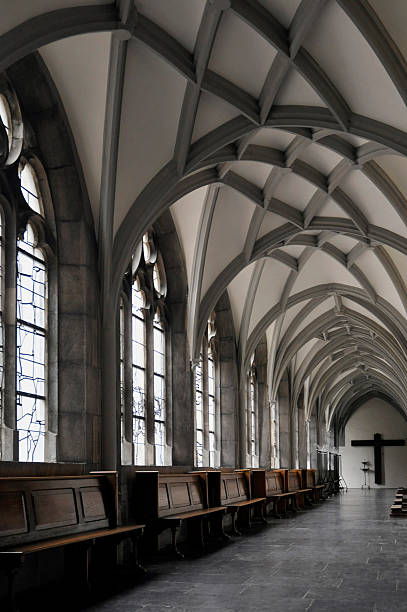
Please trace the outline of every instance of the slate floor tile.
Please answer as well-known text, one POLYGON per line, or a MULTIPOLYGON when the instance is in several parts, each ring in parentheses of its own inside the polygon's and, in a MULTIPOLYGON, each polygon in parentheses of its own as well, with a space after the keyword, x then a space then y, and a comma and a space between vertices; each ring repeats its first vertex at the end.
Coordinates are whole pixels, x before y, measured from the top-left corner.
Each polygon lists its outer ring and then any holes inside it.
POLYGON ((388 514, 394 495, 394 490, 350 491, 330 499, 318 506, 285 520, 272 520, 268 526, 262 527, 255 525, 252 531, 205 555, 182 561, 159 556, 149 565, 150 575, 145 581, 131 586, 104 601, 88 607, 86 612, 187 612, 198 611, 242 612, 267 610, 271 612, 387 612, 407 610, 407 527, 389 519, 388 514))

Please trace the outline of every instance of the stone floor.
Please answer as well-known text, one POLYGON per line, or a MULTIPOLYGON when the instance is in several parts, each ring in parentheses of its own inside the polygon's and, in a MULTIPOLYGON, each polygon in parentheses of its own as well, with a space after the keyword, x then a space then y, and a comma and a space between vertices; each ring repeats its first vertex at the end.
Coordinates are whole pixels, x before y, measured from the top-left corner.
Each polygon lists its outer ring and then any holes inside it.
POLYGON ((262 610, 285 612, 298 611, 379 611, 386 612, 407 610, 407 521, 387 517, 395 490, 377 490, 363 491, 354 489, 327 500, 321 505, 288 519, 274 520, 267 526, 255 528, 247 535, 235 538, 221 548, 198 558, 180 561, 168 560, 148 565, 150 576, 144 581, 130 587, 96 605, 87 608, 87 612, 127 612, 141 610, 156 612, 220 610, 224 612, 262 610))

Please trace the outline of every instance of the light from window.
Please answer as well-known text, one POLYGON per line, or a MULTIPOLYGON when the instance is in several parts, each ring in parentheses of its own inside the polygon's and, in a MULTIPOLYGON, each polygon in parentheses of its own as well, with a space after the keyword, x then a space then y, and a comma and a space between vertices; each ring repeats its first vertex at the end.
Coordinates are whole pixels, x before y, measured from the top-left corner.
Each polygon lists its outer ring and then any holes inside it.
POLYGON ((21 185, 21 191, 27 203, 33 211, 39 214, 42 214, 40 198, 36 184, 36 176, 32 167, 29 163, 24 164, 26 165, 20 164, 19 169, 19 174, 21 185))
POLYGON ((155 462, 156 465, 164 465, 165 461, 165 424, 166 414, 165 371, 165 336, 164 327, 160 317, 159 311, 156 311, 153 322, 153 349, 154 371, 154 428, 155 462))
POLYGON ((134 462, 137 465, 145 465, 145 445, 146 437, 145 414, 145 387, 146 383, 145 378, 146 374, 145 365, 146 344, 145 339, 145 322, 143 310, 145 303, 144 294, 140 289, 140 284, 137 276, 132 287, 132 361, 133 383, 133 428, 134 462))
POLYGON ((36 246, 36 239, 32 228, 29 223, 22 239, 17 241, 17 382, 17 427, 19 434, 19 461, 44 461, 45 416, 46 404, 45 386, 46 374, 46 325, 47 275, 43 252, 36 246))
POLYGON ((8 104, 4 95, 0 94, 0 118, 7 133, 9 144, 10 149, 12 138, 11 123, 11 117, 10 108, 8 104))
POLYGON ((208 350, 208 396, 209 438, 209 467, 215 467, 215 455, 216 445, 215 436, 216 424, 215 401, 215 369, 214 356, 210 345, 209 343, 208 350))
MULTIPOLYGON (((1 430, 2 420, 3 397, 4 381, 4 352, 3 329, 3 272, 4 268, 3 263, 3 219, 0 213, 0 428, 1 430)), ((0 440, 0 459, 2 455, 1 440, 0 440)))
POLYGON ((200 356, 199 362, 196 366, 195 371, 195 408, 196 430, 196 463, 197 467, 203 467, 203 429, 204 425, 203 414, 203 402, 202 357, 202 353, 200 356))
POLYGON ((257 428, 257 392, 256 377, 254 361, 254 356, 253 354, 250 364, 250 369, 248 373, 248 404, 247 411, 248 429, 247 427, 248 435, 248 453, 251 458, 252 467, 254 467, 256 454, 257 428))

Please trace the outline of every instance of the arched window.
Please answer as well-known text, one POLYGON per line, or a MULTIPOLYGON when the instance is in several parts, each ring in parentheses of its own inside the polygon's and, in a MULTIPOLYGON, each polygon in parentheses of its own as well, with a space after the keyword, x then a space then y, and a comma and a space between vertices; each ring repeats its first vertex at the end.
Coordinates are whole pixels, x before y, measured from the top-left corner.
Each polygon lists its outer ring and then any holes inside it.
MULTIPOLYGON (((55 439, 57 431, 56 405, 48 410, 48 360, 57 365, 56 337, 50 345, 48 335, 48 257, 55 263, 53 257, 55 238, 45 216, 43 202, 47 205, 47 214, 51 214, 49 191, 46 186, 46 178, 41 162, 30 151, 30 145, 23 138, 21 115, 17 98, 3 77, 0 82, 6 88, 0 92, 0 118, 8 137, 8 156, 0 158, 0 171, 7 168, 5 179, 7 186, 2 195, 3 200, 0 215, 0 375, 1 440, 5 443, 0 449, 0 456, 2 460, 37 461, 56 461, 55 439), (3 328, 3 311, 8 313, 6 334, 3 328), (17 449, 14 443, 16 432, 18 437, 17 449), (44 192, 40 189, 40 176, 44 192), (4 286, 10 289, 3 291, 4 286)), ((53 318, 57 311, 57 297, 52 300, 53 318)), ((56 399, 56 383, 52 383, 53 395, 56 399)), ((35 140, 31 134, 30 142, 35 140)))
POLYGON ((258 433, 257 431, 258 427, 257 418, 258 410, 257 383, 256 368, 253 354, 251 360, 247 378, 247 435, 248 447, 247 451, 250 459, 250 467, 257 467, 258 445, 258 433))
POLYGON ((124 292, 128 294, 131 307, 131 350, 126 349, 126 309, 122 307, 122 311, 121 358, 123 362, 123 376, 124 396, 126 396, 126 370, 131 363, 132 399, 123 410, 124 422, 130 422, 129 414, 131 411, 131 424, 129 428, 124 427, 123 460, 127 455, 124 451, 124 445, 130 442, 132 446, 132 457, 131 462, 137 465, 164 465, 170 463, 167 438, 167 384, 166 375, 167 369, 165 297, 166 293, 166 281, 164 264, 152 231, 144 233, 142 242, 134 255, 124 282, 124 292))
POLYGON ((218 414, 216 396, 216 354, 215 339, 216 335, 215 314, 212 313, 207 326, 203 341, 199 360, 194 369, 195 409, 195 462, 197 467, 217 467, 219 463, 218 424, 218 414))

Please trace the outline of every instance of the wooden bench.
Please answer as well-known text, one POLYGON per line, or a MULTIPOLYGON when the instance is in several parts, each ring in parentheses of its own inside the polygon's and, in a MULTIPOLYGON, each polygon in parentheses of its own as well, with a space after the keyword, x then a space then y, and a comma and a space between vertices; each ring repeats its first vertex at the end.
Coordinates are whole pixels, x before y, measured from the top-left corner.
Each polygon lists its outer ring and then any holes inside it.
POLYGON ((265 473, 265 494, 267 503, 272 502, 273 506, 273 515, 277 518, 281 518, 286 515, 289 507, 295 503, 295 493, 287 492, 286 489, 286 470, 277 470, 267 471, 265 473))
POLYGON ((142 521, 146 523, 146 534, 152 545, 156 548, 158 535, 167 528, 171 529, 173 551, 183 558, 183 555, 179 549, 177 540, 180 526, 184 523, 187 533, 187 542, 191 550, 205 549, 207 540, 210 531, 209 524, 210 520, 212 533, 223 533, 222 521, 226 509, 222 507, 208 507, 208 495, 206 478, 204 473, 172 474, 162 474, 157 471, 136 471, 133 479, 133 492, 129 497, 137 500, 136 511, 137 521, 142 521))
POLYGON ((293 505, 293 509, 297 511, 304 507, 307 503, 307 499, 306 497, 308 493, 312 493, 311 489, 303 486, 302 477, 302 469, 294 469, 288 470, 287 479, 287 492, 295 493, 295 502, 293 505))
POLYGON ((14 577, 27 556, 58 548, 64 548, 65 564, 65 572, 74 576, 74 585, 81 584, 88 590, 91 584, 90 571, 94 566, 91 553, 95 545, 101 551, 104 545, 103 554, 98 554, 98 560, 104 562, 105 557, 115 561, 116 545, 126 538, 130 538, 133 544, 135 559, 137 551, 137 538, 142 534, 144 525, 140 524, 117 526, 117 473, 112 472, 85 476, 37 477, 0 477, 0 570, 5 571, 8 576, 8 597, 14 610, 14 577))
POLYGON ((324 499, 322 494, 325 487, 325 484, 317 484, 317 477, 316 470, 307 468, 303 470, 303 481, 306 487, 307 488, 311 489, 312 493, 312 499, 315 504, 320 502, 324 499))
POLYGON ((226 507, 232 518, 232 531, 237 535, 242 535, 237 527, 237 522, 242 527, 250 528, 251 524, 251 508, 257 508, 259 517, 261 521, 266 523, 264 515, 265 497, 252 497, 250 487, 250 470, 243 470, 230 473, 225 472, 221 473, 221 487, 220 500, 221 506, 226 507))

